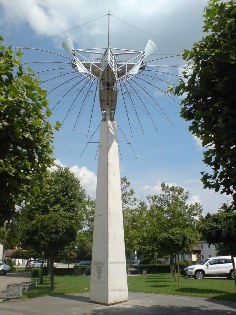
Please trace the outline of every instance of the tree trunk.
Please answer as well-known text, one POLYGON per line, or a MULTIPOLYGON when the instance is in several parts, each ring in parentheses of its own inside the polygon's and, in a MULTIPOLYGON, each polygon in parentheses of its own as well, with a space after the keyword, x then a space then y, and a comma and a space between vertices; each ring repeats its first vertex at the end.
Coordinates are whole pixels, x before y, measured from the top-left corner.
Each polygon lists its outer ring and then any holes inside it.
POLYGON ((50 280, 51 285, 50 288, 53 289, 54 289, 54 261, 55 259, 53 255, 51 257, 50 255, 49 264, 50 280))
POLYGON ((40 271, 40 283, 42 286, 43 282, 43 266, 44 264, 42 259, 42 261, 40 271))
POLYGON ((179 288, 180 277, 179 262, 179 254, 177 254, 177 284, 179 288))
POLYGON ((234 275, 234 279, 235 285, 236 287, 236 276, 235 263, 234 258, 231 254, 231 259, 233 267, 234 275))
POLYGON ((175 269, 174 262, 174 255, 171 255, 170 258, 170 271, 174 279, 175 272, 174 267, 175 269))

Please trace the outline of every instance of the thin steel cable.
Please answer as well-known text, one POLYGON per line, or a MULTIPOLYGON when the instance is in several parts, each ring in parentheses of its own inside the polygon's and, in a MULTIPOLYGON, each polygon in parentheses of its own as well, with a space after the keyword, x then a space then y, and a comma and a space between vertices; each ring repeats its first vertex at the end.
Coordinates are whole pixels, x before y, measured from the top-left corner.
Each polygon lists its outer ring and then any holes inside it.
POLYGON ((147 95, 151 98, 161 111, 167 119, 171 124, 172 126, 173 124, 167 115, 161 107, 156 101, 150 94, 150 93, 146 91, 147 90, 143 88, 140 84, 135 81, 136 78, 133 78, 133 82, 137 84, 147 95))
POLYGON ((25 50, 33 50, 37 51, 44 52, 51 54, 56 55, 60 57, 64 57, 63 58, 71 60, 71 57, 66 56, 62 54, 52 51, 51 51, 44 49, 39 48, 25 47, 15 47, 16 49, 25 50))
POLYGON ((78 74, 80 75, 77 75, 74 77, 70 79, 65 81, 51 90, 49 92, 48 90, 48 95, 63 85, 68 83, 69 82, 80 77, 82 75, 78 74))
POLYGON ((155 79, 156 80, 160 81, 169 85, 171 84, 175 86, 173 83, 168 81, 155 76, 150 76, 152 75, 145 74, 145 71, 143 72, 138 73, 136 77, 143 76, 155 79))
POLYGON ((131 144, 128 140, 128 139, 125 134, 119 126, 117 123, 118 130, 119 129, 126 140, 128 145, 129 145, 132 151, 132 152, 136 159, 137 159, 137 155, 136 155, 134 150, 131 144))
POLYGON ((145 61, 145 64, 152 62, 166 59, 171 58, 177 57, 182 55, 181 54, 177 54, 175 55, 171 55, 163 57, 157 58, 151 60, 145 61))
POLYGON ((133 28, 136 29, 141 32, 156 38, 170 45, 171 46, 172 46, 181 50, 182 50, 184 49, 176 45, 171 43, 168 41, 163 39, 157 35, 144 30, 124 20, 119 18, 118 17, 111 14, 111 16, 123 23, 128 25, 133 28))
POLYGON ((92 108, 90 118, 89 125, 88 129, 87 136, 88 137, 90 131, 92 119, 95 105, 97 92, 98 91, 99 81, 98 79, 97 82, 98 83, 96 83, 94 96, 92 108))
POLYGON ((92 134, 85 146, 80 156, 80 159, 82 157, 84 153, 87 148, 88 145, 93 137, 97 131, 100 125, 100 123, 92 134))
POLYGON ((90 91, 90 89, 94 82, 93 83, 92 79, 88 90, 83 100, 82 104, 80 108, 80 110, 76 118, 75 125, 74 123, 73 131, 74 131, 79 119, 85 105, 85 102, 90 91))
POLYGON ((41 81, 41 83, 45 83, 58 78, 64 76, 73 74, 73 72, 69 71, 71 72, 68 72, 55 76, 43 81, 41 81))
POLYGON ((132 138, 133 137, 133 133, 132 130, 129 116, 127 107, 126 102, 123 91, 122 86, 123 85, 120 85, 121 91, 121 93, 123 100, 125 108, 126 114, 128 121, 129 126, 131 134, 132 138))
MULTIPOLYGON (((52 71, 63 70, 68 69, 72 70, 71 66, 69 67, 62 67, 56 68, 46 69, 39 71, 33 73, 38 74, 39 74, 52 71)), ((72 71, 71 73, 73 73, 72 71)))
MULTIPOLYGON (((176 100, 165 91, 160 88, 159 87, 144 79, 137 76, 136 78, 143 81, 144 82, 156 88, 161 92, 163 93, 170 98, 179 105, 180 105, 176 100)), ((160 80, 162 79, 156 79, 163 82, 167 82, 162 80, 160 80)), ((169 85, 173 85, 174 86, 172 83, 169 83, 169 85)))
MULTIPOLYGON (((74 99, 69 108, 63 120, 62 124, 64 123, 72 109, 76 101, 80 94, 83 90, 86 85, 88 84, 89 80, 87 80, 83 86, 81 88, 74 99)), ((81 79, 79 83, 88 78, 89 76, 88 74, 88 76, 81 79)))
POLYGON ((132 82, 132 80, 131 80, 127 81, 127 82, 133 90, 136 95, 137 96, 144 107, 146 111, 146 113, 150 119, 153 124, 156 131, 158 131, 157 127, 148 109, 147 108, 147 107, 140 96, 139 93, 137 93, 135 89, 130 82, 132 82))
POLYGON ((87 25, 100 19, 106 16, 107 16, 107 14, 102 16, 101 16, 97 18, 95 18, 92 20, 79 25, 74 26, 64 31, 51 36, 46 38, 47 39, 43 39, 29 44, 27 45, 34 45, 48 40, 59 36, 75 29, 87 25))
POLYGON ((180 77, 179 75, 173 73, 157 70, 145 69, 144 72, 147 72, 145 71, 150 72, 158 73, 167 74, 171 76, 180 77))
POLYGON ((132 105, 135 115, 139 124, 141 130, 144 135, 144 132, 143 127, 141 123, 140 118, 134 104, 132 97, 131 98, 130 93, 128 89, 124 83, 123 84, 123 85, 128 95, 132 105))
POLYGON ((76 82, 70 89, 69 88, 65 94, 63 94, 63 95, 55 105, 54 104, 53 111, 58 105, 59 104, 60 104, 63 99, 77 86, 78 86, 78 83, 79 85, 81 81, 78 81, 80 82, 76 82))

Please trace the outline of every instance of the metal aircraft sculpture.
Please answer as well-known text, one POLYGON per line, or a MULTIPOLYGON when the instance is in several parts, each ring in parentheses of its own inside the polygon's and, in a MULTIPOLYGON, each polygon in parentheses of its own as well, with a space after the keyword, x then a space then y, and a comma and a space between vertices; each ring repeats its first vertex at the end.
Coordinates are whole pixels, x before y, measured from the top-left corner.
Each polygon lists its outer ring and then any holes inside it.
POLYGON ((156 50, 156 46, 154 42, 149 39, 144 51, 129 50, 112 48, 108 46, 106 49, 81 49, 75 49, 71 39, 67 38, 63 45, 67 52, 72 55, 72 63, 71 61, 72 68, 82 74, 88 74, 99 79, 99 96, 102 115, 104 120, 108 115, 110 120, 114 120, 114 117, 116 109, 118 88, 119 81, 125 81, 139 72, 145 70, 145 59, 156 50), (100 61, 91 61, 85 58, 80 53, 98 54, 102 56, 100 61), (119 56, 123 56, 126 55, 133 57, 127 62, 121 61, 123 62, 118 61, 119 56))

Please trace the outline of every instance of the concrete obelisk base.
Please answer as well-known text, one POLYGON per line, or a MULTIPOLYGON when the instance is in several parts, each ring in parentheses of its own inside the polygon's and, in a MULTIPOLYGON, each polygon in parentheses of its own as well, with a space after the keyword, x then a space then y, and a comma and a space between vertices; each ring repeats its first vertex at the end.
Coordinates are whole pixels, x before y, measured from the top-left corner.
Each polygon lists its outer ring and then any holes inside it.
POLYGON ((108 120, 101 122, 100 131, 100 139, 97 182, 96 201, 95 220, 94 224, 93 245, 91 273, 90 298, 91 301, 107 305, 114 304, 128 300, 128 294, 124 236, 123 221, 121 195, 120 176, 118 146, 116 133, 117 129, 116 122, 108 120))

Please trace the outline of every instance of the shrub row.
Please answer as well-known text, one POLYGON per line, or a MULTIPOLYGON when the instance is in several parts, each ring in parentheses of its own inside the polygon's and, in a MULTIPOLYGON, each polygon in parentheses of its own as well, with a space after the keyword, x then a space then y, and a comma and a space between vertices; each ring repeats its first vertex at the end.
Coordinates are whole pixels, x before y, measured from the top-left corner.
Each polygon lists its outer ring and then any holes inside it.
POLYGON ((150 274, 153 273, 169 273, 170 271, 170 265, 162 265, 164 264, 156 265, 143 264, 141 265, 131 265, 126 267, 129 268, 133 268, 140 272, 141 273, 145 270, 146 272, 150 274))
MULTIPOLYGON (((133 268, 140 272, 141 273, 145 270, 146 272, 150 274, 155 273, 169 273, 170 271, 170 265, 168 264, 158 264, 154 265, 146 264, 142 264, 140 265, 127 265, 127 268, 133 268)), ((181 262, 179 265, 179 269, 181 270, 187 266, 188 266, 192 263, 185 262, 181 262)), ((176 272, 177 270, 177 264, 176 266, 176 272)))
MULTIPOLYGON (((90 275, 91 273, 91 267, 89 266, 77 266, 79 267, 71 268, 54 268, 54 275, 66 276, 67 275, 90 275)), ((35 268, 31 270, 31 277, 34 278, 39 278, 40 276, 41 268, 35 268)), ((43 275, 47 275, 48 273, 48 268, 43 268, 43 275)))
MULTIPOLYGON (((137 270, 137 274, 138 273, 142 274, 144 270, 145 271, 149 274, 156 273, 169 273, 170 271, 170 265, 168 264, 161 264, 153 265, 147 264, 143 264, 141 265, 127 265, 127 269, 129 268, 133 268, 137 270)), ((68 275, 90 275, 91 273, 91 266, 76 266, 73 268, 55 268, 54 270, 54 274, 63 276, 68 275)), ((40 276, 40 268, 33 268, 31 272, 31 277, 34 278, 39 278, 40 276)), ((46 275, 48 274, 48 268, 43 268, 43 274, 46 275)), ((184 267, 190 264, 180 264, 180 270, 184 267)))

